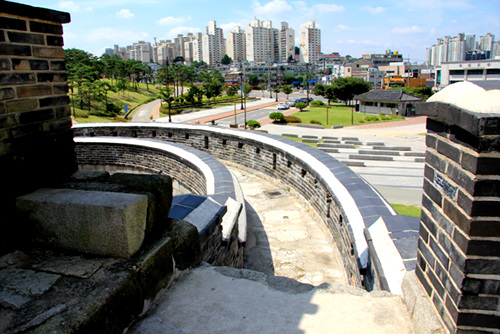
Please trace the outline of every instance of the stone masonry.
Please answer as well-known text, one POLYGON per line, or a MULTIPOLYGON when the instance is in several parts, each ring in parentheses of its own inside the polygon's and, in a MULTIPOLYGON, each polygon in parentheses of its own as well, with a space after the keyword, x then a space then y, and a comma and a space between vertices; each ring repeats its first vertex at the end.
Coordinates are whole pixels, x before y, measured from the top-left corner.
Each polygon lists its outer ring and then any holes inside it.
POLYGON ((63 31, 62 24, 70 22, 70 14, 8 2, 0 1, 0 173, 3 177, 0 198, 0 208, 3 216, 0 235, 0 244, 4 247, 10 242, 16 242, 18 232, 13 224, 9 223, 14 211, 16 197, 59 180, 73 173, 76 169, 69 103, 67 91, 63 44, 63 31))
MULTIPOLYGON (((428 116, 427 127, 428 131, 426 139, 427 147, 422 215, 421 220, 418 259, 416 274, 435 306, 443 321, 451 332, 467 333, 471 332, 490 333, 498 333, 500 326, 500 232, 499 210, 500 200, 500 109, 495 113, 477 113, 441 102, 428 102, 418 107, 417 113, 428 116)), ((480 100, 475 94, 472 98, 480 100)))

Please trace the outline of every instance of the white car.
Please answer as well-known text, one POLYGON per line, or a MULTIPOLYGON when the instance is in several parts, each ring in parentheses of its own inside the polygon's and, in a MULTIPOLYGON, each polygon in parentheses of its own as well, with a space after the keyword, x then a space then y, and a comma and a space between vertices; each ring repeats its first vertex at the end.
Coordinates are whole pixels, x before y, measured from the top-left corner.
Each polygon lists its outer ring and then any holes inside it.
POLYGON ((278 110, 289 109, 289 106, 287 102, 282 102, 280 103, 279 103, 277 108, 278 110))

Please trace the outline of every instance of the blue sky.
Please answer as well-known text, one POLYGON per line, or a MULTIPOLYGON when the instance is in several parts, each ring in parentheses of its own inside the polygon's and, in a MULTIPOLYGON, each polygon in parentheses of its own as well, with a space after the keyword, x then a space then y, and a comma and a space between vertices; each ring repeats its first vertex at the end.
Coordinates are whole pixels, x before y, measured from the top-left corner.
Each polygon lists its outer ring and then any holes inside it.
POLYGON ((69 12, 71 16, 71 23, 64 25, 65 48, 79 48, 100 56, 106 47, 111 47, 115 44, 125 46, 141 40, 152 42, 156 39, 172 39, 180 33, 204 32, 209 20, 214 20, 228 34, 236 24, 244 29, 252 19, 271 20, 274 27, 279 27, 279 22, 286 21, 294 29, 297 38, 304 23, 308 20, 315 20, 317 25, 322 31, 322 53, 340 52, 343 56, 359 57, 365 53, 384 53, 387 48, 402 53, 404 57, 420 63, 425 61, 425 49, 435 44, 437 38, 448 35, 455 36, 459 33, 475 34, 477 39, 489 32, 495 35, 495 40, 500 40, 500 0, 494 0, 337 0, 333 1, 321 0, 304 1, 284 0, 237 1, 231 0, 28 0, 15 2, 69 12))

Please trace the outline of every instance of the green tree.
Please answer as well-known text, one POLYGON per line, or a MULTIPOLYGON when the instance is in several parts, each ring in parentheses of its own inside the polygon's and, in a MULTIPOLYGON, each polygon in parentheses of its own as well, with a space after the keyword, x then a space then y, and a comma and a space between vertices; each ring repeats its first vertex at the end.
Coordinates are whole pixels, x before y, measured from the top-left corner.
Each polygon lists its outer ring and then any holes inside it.
POLYGON ((296 104, 295 107, 299 109, 301 111, 307 107, 307 104, 303 102, 300 102, 296 104))
POLYGON ((243 92, 245 96, 245 100, 247 98, 249 93, 252 91, 252 87, 249 83, 245 83, 243 87, 243 92))
POLYGON ((294 75, 289 73, 285 73, 283 77, 283 81, 287 84, 291 84, 296 79, 294 75))
POLYGON ((318 84, 313 88, 312 93, 313 94, 317 96, 323 96, 324 94, 325 86, 322 84, 318 84))
POLYGON ((267 84, 263 83, 264 84, 260 84, 258 87, 262 92, 262 96, 264 96, 264 91, 267 87, 267 84))
POLYGON ((342 77, 334 80, 332 84, 334 88, 334 95, 339 99, 343 101, 347 105, 352 100, 355 95, 358 95, 369 91, 371 87, 370 83, 365 81, 361 78, 347 77, 342 77))
POLYGON ((284 114, 280 112, 273 112, 269 114, 269 118, 273 120, 275 122, 283 122, 285 118, 284 114))
POLYGON ((423 87, 418 87, 404 88, 403 91, 408 94, 419 97, 423 98, 424 101, 428 99, 429 97, 433 95, 433 92, 431 87, 427 86, 423 87))
POLYGON ((252 130, 258 128, 262 127, 261 126, 261 125, 258 121, 254 120, 251 120, 247 121, 247 126, 252 130))
POLYGON ((226 54, 222 57, 221 62, 221 64, 226 65, 228 65, 232 63, 232 59, 226 54))
POLYGON ((326 85, 328 86, 325 86, 323 97, 326 97, 324 98, 328 99, 328 105, 330 105, 331 100, 337 99, 336 98, 334 88, 334 87, 330 85, 326 85))
POLYGON ((287 95, 287 100, 289 97, 289 93, 290 95, 293 91, 293 85, 283 85, 282 88, 282 92, 287 95))
POLYGON ((281 87, 277 85, 273 87, 273 91, 275 94, 276 99, 275 100, 277 103, 278 99, 278 94, 280 93, 281 89, 281 87))
POLYGON ((248 82, 252 85, 257 85, 259 82, 259 78, 257 74, 249 74, 248 77, 248 82))

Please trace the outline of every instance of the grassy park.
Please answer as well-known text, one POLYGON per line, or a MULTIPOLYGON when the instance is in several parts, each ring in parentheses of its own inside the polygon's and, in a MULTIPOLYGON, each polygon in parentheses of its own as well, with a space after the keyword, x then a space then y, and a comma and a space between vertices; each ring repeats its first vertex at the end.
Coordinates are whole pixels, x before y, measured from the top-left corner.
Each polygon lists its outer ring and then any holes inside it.
MULTIPOLYGON (((325 128, 329 128, 334 125, 341 125, 346 126, 366 124, 403 120, 404 120, 404 117, 395 115, 376 115, 363 113, 354 111, 354 106, 348 106, 338 103, 333 103, 327 111, 326 106, 318 107, 309 107, 301 111, 295 113, 286 118, 290 119, 290 117, 300 119, 300 123, 305 124, 310 124, 321 125, 325 128)), ((290 125, 291 121, 287 123, 290 125)))

